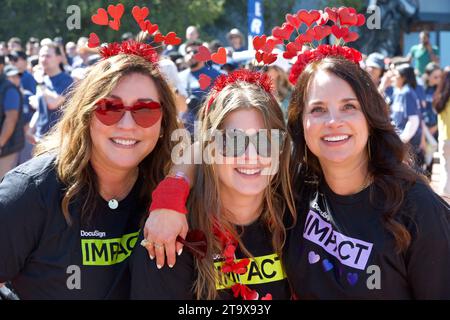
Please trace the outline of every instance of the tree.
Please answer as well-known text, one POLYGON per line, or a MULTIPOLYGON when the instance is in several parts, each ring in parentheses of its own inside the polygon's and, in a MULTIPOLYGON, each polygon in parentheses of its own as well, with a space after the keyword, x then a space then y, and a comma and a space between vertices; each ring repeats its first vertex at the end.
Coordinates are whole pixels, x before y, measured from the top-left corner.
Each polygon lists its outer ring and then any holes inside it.
POLYGON ((136 33, 140 30, 131 14, 131 10, 134 5, 149 7, 150 11, 149 20, 159 25, 161 32, 175 31, 182 37, 186 27, 190 24, 194 24, 200 27, 206 24, 211 23, 222 13, 225 0, 167 0, 135 1, 131 0, 115 1, 95 0, 89 1, 85 0, 76 2, 72 0, 60 0, 56 1, 38 0, 31 2, 27 0, 3 0, 0 18, 2 25, 0 32, 0 40, 7 40, 13 36, 18 36, 24 40, 32 36, 40 38, 62 36, 65 41, 74 40, 81 36, 86 36, 91 32, 96 32, 102 41, 110 41, 119 40, 121 34, 128 31, 136 33), (91 21, 91 17, 99 7, 107 8, 108 4, 122 3, 125 7, 125 13, 122 18, 119 33, 109 28, 94 25, 91 21), (66 25, 66 21, 69 16, 67 12, 67 7, 74 4, 80 6, 81 16, 81 29, 69 31, 66 25))

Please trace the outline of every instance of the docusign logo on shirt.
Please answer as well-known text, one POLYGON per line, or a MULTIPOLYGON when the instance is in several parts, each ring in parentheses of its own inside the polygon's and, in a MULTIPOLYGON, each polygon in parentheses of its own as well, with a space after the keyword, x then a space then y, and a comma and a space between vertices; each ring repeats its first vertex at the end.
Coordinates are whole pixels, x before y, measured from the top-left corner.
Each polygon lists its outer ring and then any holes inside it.
POLYGON ((104 266, 117 264, 123 261, 129 257, 137 241, 139 232, 133 232, 135 233, 125 234, 121 238, 105 239, 81 239, 81 243, 83 260, 83 265, 98 266, 104 266))

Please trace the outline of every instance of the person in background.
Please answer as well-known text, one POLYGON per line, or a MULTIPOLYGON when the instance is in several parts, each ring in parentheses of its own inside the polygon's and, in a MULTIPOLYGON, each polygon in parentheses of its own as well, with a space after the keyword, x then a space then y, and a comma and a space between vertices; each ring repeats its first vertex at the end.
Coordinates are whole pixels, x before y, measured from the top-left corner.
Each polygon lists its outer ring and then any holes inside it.
POLYGON ((246 50, 244 36, 240 30, 236 28, 232 28, 227 34, 227 39, 230 45, 233 52, 238 52, 246 50))
MULTIPOLYGON (((186 111, 187 106, 186 104, 187 94, 186 90, 179 77, 177 68, 174 62, 168 57, 163 54, 165 50, 165 45, 162 43, 155 47, 155 50, 158 56, 158 64, 160 71, 172 89, 174 93, 175 98, 177 107, 177 112, 178 114, 186 111)), ((153 43, 153 37, 149 36, 147 32, 141 32, 136 36, 136 40, 140 42, 149 43, 153 43)))
POLYGON ((433 100, 433 106, 438 114, 439 149, 440 161, 440 191, 443 196, 450 198, 450 69, 447 67, 444 72, 436 90, 433 100))
MULTIPOLYGON (((23 127, 24 137, 29 130, 29 123, 33 115, 34 111, 30 104, 30 98, 36 94, 36 88, 37 84, 34 78, 27 70, 27 61, 25 52, 21 51, 13 51, 8 57, 9 61, 19 70, 19 75, 9 80, 19 87, 23 98, 22 101, 22 109, 20 122, 23 127), (19 83, 16 82, 18 78, 19 83)), ((20 164, 29 160, 32 156, 33 145, 25 138, 24 146, 20 152, 18 162, 20 164)))
POLYGON ((33 76, 28 72, 27 67, 27 54, 23 51, 12 51, 8 56, 10 63, 16 67, 21 75, 20 84, 23 89, 28 91, 32 93, 33 95, 36 94, 36 89, 37 83, 33 76))
POLYGON ((442 71, 439 65, 431 61, 427 66, 424 74, 422 78, 424 83, 426 106, 422 110, 423 119, 427 126, 430 132, 436 140, 438 137, 437 118, 437 114, 432 105, 433 97, 440 82, 442 77, 442 71))
POLYGON ((77 48, 75 43, 71 41, 70 41, 66 43, 65 48, 66 55, 68 63, 71 67, 73 65, 74 59, 77 54, 77 48))
POLYGON ((40 47, 39 43, 39 39, 38 39, 34 37, 30 37, 26 44, 26 54, 29 58, 31 56, 38 55, 39 53, 40 47))
POLYGON ((135 37, 134 37, 133 33, 129 32, 124 32, 126 33, 123 33, 121 37, 122 41, 125 41, 134 40, 135 37))
POLYGON ((45 75, 42 81, 39 85, 40 89, 37 94, 38 106, 37 111, 30 122, 30 129, 28 136, 32 143, 42 138, 53 126, 58 120, 60 115, 59 108, 64 101, 63 92, 67 90, 74 80, 61 69, 62 54, 58 46, 51 44, 41 47, 39 58, 39 62, 43 69, 45 75))
POLYGON ((433 62, 439 65, 439 47, 431 45, 430 40, 430 36, 428 31, 422 31, 419 35, 420 43, 412 47, 409 52, 407 56, 409 62, 414 62, 414 67, 416 71, 419 76, 423 75, 423 74, 428 63, 433 62))
POLYGON ((19 71, 14 67, 10 65, 5 67, 5 57, 0 55, 0 179, 2 179, 6 173, 17 165, 20 151, 24 145, 24 134, 21 122, 22 98, 19 87, 16 85, 20 85, 20 80, 19 71), (15 85, 7 79, 10 78, 17 84, 15 85))
POLYGON ((183 43, 179 46, 178 51, 182 56, 185 56, 186 54, 186 46, 188 42, 196 41, 200 39, 200 34, 197 28, 197 27, 191 25, 186 28, 186 42, 183 43))
POLYGON ((421 169, 423 162, 423 153, 421 149, 422 138, 421 111, 420 103, 415 90, 417 86, 414 70, 410 65, 404 64, 396 67, 393 73, 393 81, 394 87, 391 105, 391 118, 397 129, 401 140, 405 143, 409 142, 416 157, 417 167, 421 169))
POLYGON ((288 78, 288 74, 280 67, 273 64, 268 66, 266 72, 272 80, 274 84, 274 94, 277 100, 281 107, 286 120, 287 120, 287 111, 292 91, 292 86, 288 78))
POLYGON ((434 152, 438 151, 438 135, 437 114, 432 105, 434 95, 442 76, 442 71, 438 64, 430 62, 427 66, 421 80, 424 87, 425 102, 421 109, 423 124, 424 136, 423 134, 422 149, 424 150, 427 175, 431 178, 434 152))
POLYGON ((369 55, 365 61, 365 69, 369 74, 374 83, 377 87, 379 87, 383 78, 384 73, 386 68, 384 60, 385 60, 385 56, 380 53, 376 52, 374 52, 369 55))
POLYGON ((27 60, 27 71, 34 76, 35 71, 35 67, 39 65, 39 55, 33 55, 35 56, 30 56, 27 60))
POLYGON ((0 41, 0 56, 7 56, 8 54, 8 50, 6 42, 2 41, 0 41))
POLYGON ((88 38, 84 37, 80 37, 77 42, 76 49, 76 54, 73 59, 72 65, 73 69, 80 67, 86 67, 87 65, 87 59, 86 54, 88 47, 88 38))
POLYGON ((8 44, 8 52, 17 51, 23 51, 22 41, 21 39, 17 37, 12 37, 14 38, 9 39, 8 44))
POLYGON ((197 113, 203 100, 211 85, 204 89, 200 88, 199 78, 202 73, 211 79, 211 84, 220 74, 218 71, 205 65, 205 62, 196 60, 194 56, 198 52, 198 48, 203 44, 199 41, 189 41, 186 45, 186 53, 185 60, 189 67, 189 68, 179 73, 180 80, 187 93, 188 97, 187 103, 188 107, 186 112, 182 116, 184 124, 192 135, 194 131, 194 122, 197 117, 197 113))

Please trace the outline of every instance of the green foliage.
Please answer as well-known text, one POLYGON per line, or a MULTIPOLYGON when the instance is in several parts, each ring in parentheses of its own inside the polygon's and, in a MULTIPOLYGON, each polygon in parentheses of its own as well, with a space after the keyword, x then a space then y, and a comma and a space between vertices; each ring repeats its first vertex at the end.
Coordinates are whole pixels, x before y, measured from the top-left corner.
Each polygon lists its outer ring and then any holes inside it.
POLYGON ((264 0, 264 10, 265 10, 264 14, 265 22, 266 34, 270 34, 273 27, 281 25, 285 20, 285 15, 288 13, 295 13, 293 9, 297 1, 293 0, 276 1, 264 0))
POLYGON ((122 33, 130 31, 135 34, 140 30, 131 14, 131 10, 134 5, 149 7, 150 11, 149 20, 159 25, 161 32, 175 31, 184 38, 184 32, 187 26, 194 23, 199 26, 213 22, 223 11, 225 0, 163 0, 141 1, 126 0, 118 1, 92 0, 88 1, 60 0, 56 1, 42 0, 2 0, 2 8, 0 12, 0 20, 2 24, 0 31, 0 39, 5 41, 13 36, 17 36, 25 40, 32 36, 40 38, 61 36, 66 40, 75 40, 81 36, 86 36, 91 32, 96 32, 102 41, 119 40, 122 33), (103 26, 97 26, 92 23, 90 18, 96 11, 100 7, 106 8, 109 4, 116 4, 121 2, 125 7, 125 13, 121 21, 121 29, 117 32, 103 26), (66 24, 69 15, 66 8, 74 4, 79 6, 81 11, 81 30, 68 30, 66 24))

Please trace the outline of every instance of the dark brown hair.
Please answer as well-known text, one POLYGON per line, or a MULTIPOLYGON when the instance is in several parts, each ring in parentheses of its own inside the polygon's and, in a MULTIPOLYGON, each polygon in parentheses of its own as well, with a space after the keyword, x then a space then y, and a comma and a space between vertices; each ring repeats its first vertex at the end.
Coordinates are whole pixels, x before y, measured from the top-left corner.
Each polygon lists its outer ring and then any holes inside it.
POLYGON ((374 181, 370 196, 371 204, 375 205, 375 197, 379 200, 381 195, 383 200, 383 221, 385 226, 395 238, 397 251, 404 251, 410 244, 411 236, 403 224, 399 223, 396 217, 404 201, 407 190, 420 176, 411 168, 412 162, 408 148, 400 139, 391 123, 388 108, 383 98, 378 92, 368 73, 362 69, 356 64, 340 57, 328 57, 319 61, 309 64, 301 74, 295 87, 289 107, 288 116, 288 127, 294 143, 293 156, 293 162, 297 166, 303 163, 307 169, 306 175, 315 175, 320 179, 324 177, 317 157, 307 150, 304 136, 303 117, 309 87, 318 71, 325 71, 333 74, 347 82, 351 87, 356 95, 369 126, 370 156, 368 167, 369 173, 373 177, 374 181), (306 157, 307 163, 303 162, 306 157), (308 154, 305 156, 305 149, 308 154))
POLYGON ((440 83, 438 85, 435 93, 433 97, 433 107, 435 108, 436 112, 441 113, 445 108, 450 98, 450 73, 447 69, 442 75, 442 78, 440 83))

